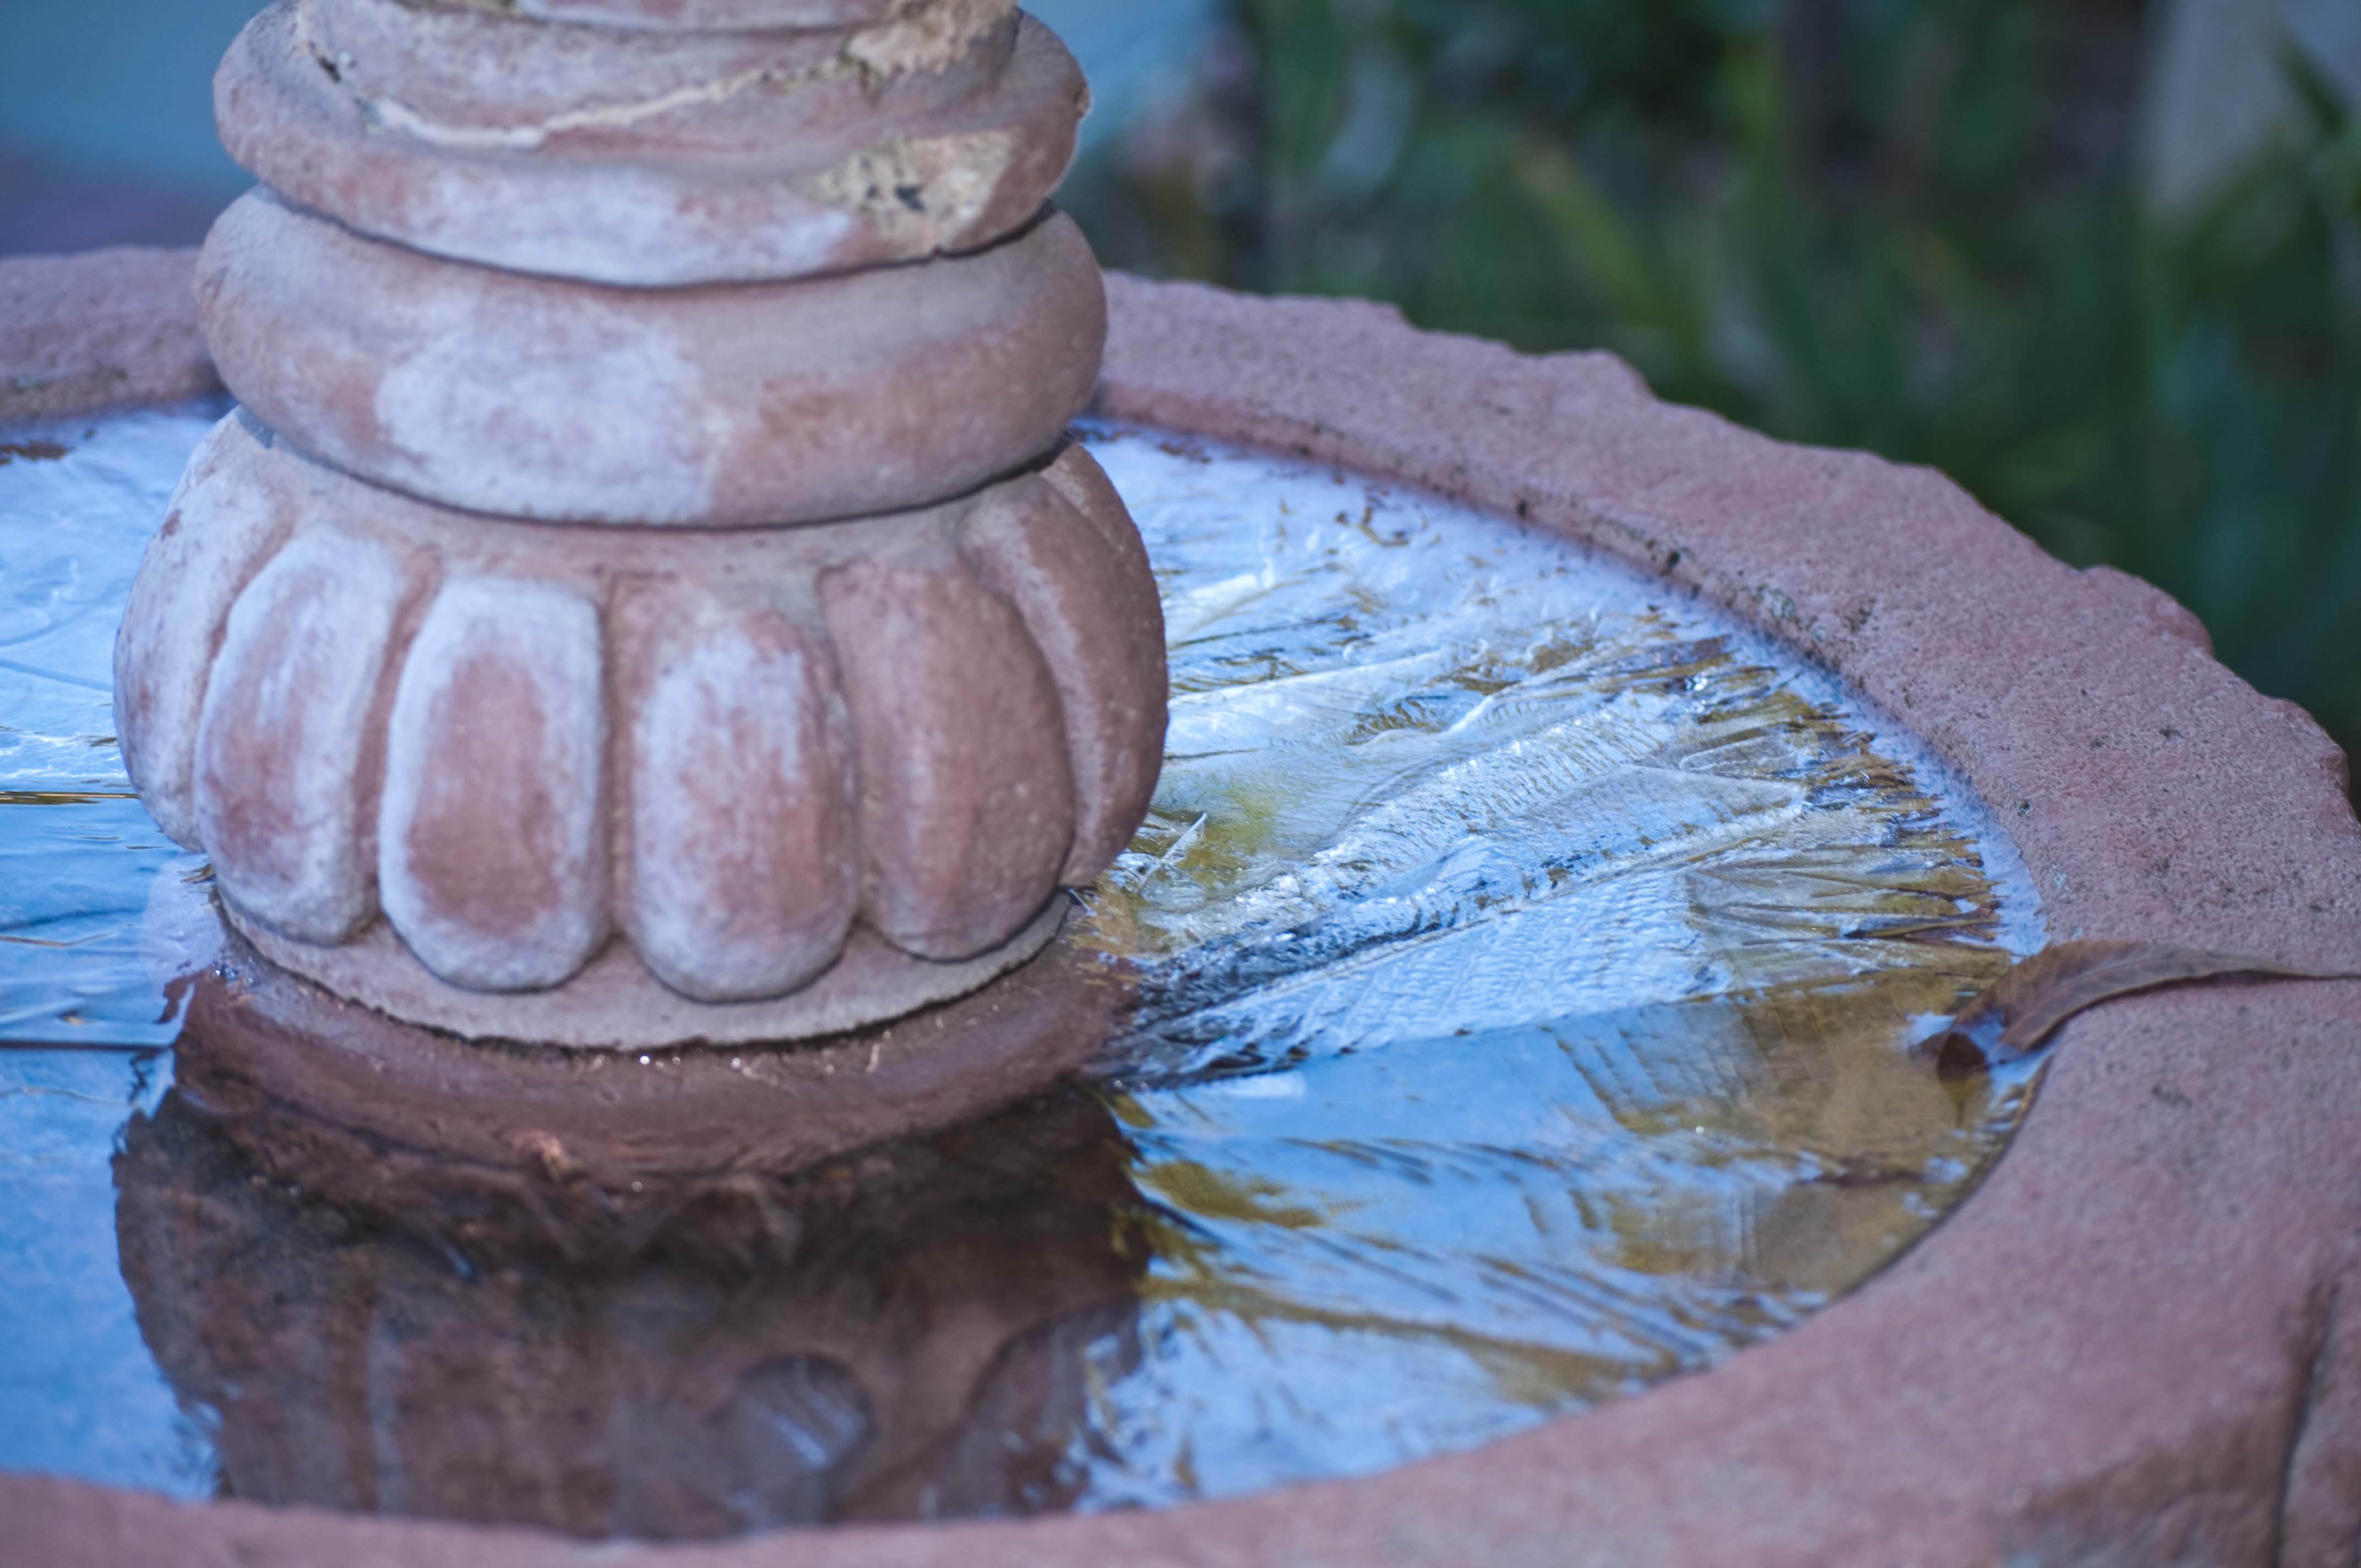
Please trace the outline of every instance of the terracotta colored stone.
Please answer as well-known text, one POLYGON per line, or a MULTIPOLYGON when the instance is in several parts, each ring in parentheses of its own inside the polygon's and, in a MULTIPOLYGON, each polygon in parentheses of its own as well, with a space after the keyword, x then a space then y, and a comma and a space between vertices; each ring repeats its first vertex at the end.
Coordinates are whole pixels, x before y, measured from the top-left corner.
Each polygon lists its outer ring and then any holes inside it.
POLYGON ((994 985, 889 1022, 796 1042, 619 1056, 541 1046, 476 1043, 397 1021, 290 975, 236 939, 197 981, 175 1058, 175 1079, 263 1171, 356 1213, 471 1255, 510 1252, 614 1265, 639 1255, 687 1216, 717 1206, 743 1240, 722 1250, 756 1256, 770 1252, 763 1215, 793 1216, 803 1204, 796 1176, 883 1141, 972 1119, 1077 1069, 1099 1048, 1130 990, 1112 961, 1063 943, 994 985))
POLYGON ((189 252, 141 247, 117 247, 73 255, 0 258, 0 421, 40 420, 108 407, 171 400, 218 390, 219 382, 186 302, 192 268, 189 252))
MULTIPOLYGON (((410 131, 424 140, 487 151, 565 146, 676 153, 697 149, 700 126, 715 105, 742 93, 760 98, 768 115, 792 115, 806 134, 835 135, 831 118, 894 119, 896 94, 909 100, 906 112, 969 99, 991 87, 1008 62, 1017 25, 1014 5, 934 5, 920 11, 940 16, 936 59, 889 71, 871 62, 883 33, 912 25, 743 32, 647 32, 541 22, 512 13, 392 0, 293 0, 286 17, 302 64, 311 63, 384 132, 410 131)), ((724 144, 705 150, 743 153, 747 148, 724 144)))
POLYGON ((820 577, 820 598, 845 670, 847 697, 859 746, 863 916, 904 950, 943 960, 964 959, 993 945, 1055 887, 1075 835, 1074 793, 1057 684, 1016 609, 984 586, 948 541, 939 536, 850 561, 820 577))
MULTIPOLYGON (((1084 521, 1095 528, 1129 581, 1152 586, 1155 580, 1143 539, 1130 519, 1126 506, 1100 465, 1084 450, 1071 447, 1043 471, 1043 476, 1084 521)), ((1150 598, 1156 617, 1161 620, 1160 599, 1150 598)))
POLYGON ((1043 478, 1022 481, 993 492, 969 512, 961 540, 992 585, 1016 607, 1047 660, 1062 706, 1075 800, 1073 836, 1059 882, 1079 887, 1095 879, 1128 844, 1153 796, 1164 749, 1168 694, 1163 674, 1164 626, 1155 584, 1141 551, 1136 562, 1123 550, 1119 536, 1138 537, 1118 503, 1110 516, 1103 495, 1113 493, 1098 466, 1080 446, 1071 446, 1043 478))
POLYGON ((307 452, 357 474, 445 505, 538 520, 691 525, 794 523, 897 510, 959 496, 1049 450, 1088 397, 1104 323, 1097 267, 1077 228, 1062 214, 978 256, 794 283, 694 291, 626 291, 555 282, 433 260, 249 194, 216 225, 199 273, 200 314, 226 382, 257 417, 307 452))
MULTIPOLYGON (((943 1000, 1034 954, 1058 927, 1055 885, 1094 878, 1142 814, 1153 771, 1122 773, 1111 750, 1126 742, 1159 757, 1163 670, 1153 585, 1126 514, 1097 503, 1093 524, 1038 474, 939 507, 843 523, 736 532, 526 525, 434 507, 332 470, 264 437, 242 413, 209 436, 174 515, 144 560, 125 630, 125 762, 162 817, 187 811, 191 842, 214 855, 232 913, 275 961, 398 1014, 465 1035, 613 1047, 825 1034, 943 1000), (996 536, 1048 545, 1040 584, 1001 598, 960 550, 984 512, 996 536), (914 596, 831 629, 821 601, 880 565, 914 596)), ((1046 470, 1071 486, 1097 466, 1071 445, 1046 470)))
POLYGON ((253 433, 234 419, 218 427, 200 447, 181 480, 163 522, 145 551, 115 644, 114 674, 117 734, 126 757, 137 757, 144 806, 161 828, 186 848, 200 843, 193 795, 199 725, 207 683, 231 607, 257 572, 283 544, 296 516, 282 496, 218 478, 249 449, 253 433))
POLYGON ((774 1044, 834 1035, 918 1013, 960 998, 1032 959, 1057 937, 1068 906, 1062 895, 1044 905, 1000 944, 959 962, 913 957, 865 925, 856 924, 833 964, 804 985, 781 996, 737 1002, 704 1002, 684 995, 655 978, 628 942, 611 942, 558 988, 495 992, 452 983, 428 968, 387 922, 379 922, 349 943, 331 947, 290 940, 227 909, 232 923, 270 963, 377 1011, 473 1042, 520 1042, 587 1051, 631 1053, 653 1047, 774 1044))
POLYGON ((281 0, 239 35, 215 81, 216 121, 231 155, 287 198, 359 230, 439 256, 533 273, 639 287, 772 280, 980 248, 1031 222, 1067 169, 1088 94, 1073 60, 1046 27, 972 15, 948 36, 969 46, 942 59, 875 31, 846 34, 815 64, 811 38, 617 33, 428 11, 397 33, 420 52, 406 61, 378 31, 347 76, 329 21, 306 24, 294 0, 281 0), (464 119, 457 103, 478 79, 500 83, 503 95, 464 119), (465 49, 476 70, 436 61, 465 49))
POLYGON ((604 652, 598 607, 588 598, 546 581, 471 575, 446 579, 406 652, 386 732, 386 773, 379 830, 379 874, 387 918, 430 970, 469 990, 511 991, 555 986, 582 968, 608 937, 604 652))
POLYGON ((374 772, 384 755, 371 730, 383 720, 379 699, 391 633, 414 587, 403 561, 385 548, 320 528, 304 532, 273 555, 232 608, 205 690, 194 759, 194 825, 225 896, 252 916, 298 939, 328 944, 349 939, 376 916, 375 837, 364 824, 378 794, 374 772))
MULTIPOLYGON (((2339 1563, 2361 1527, 2361 1339, 2350 1319, 2361 1218, 2361 1062, 2352 1047, 2361 985, 2213 986, 2108 1004, 2070 1025, 2023 1134, 1973 1198, 1896 1266, 1803 1326, 1702 1374, 1505 1442, 1384 1475, 1161 1514, 785 1534, 685 1551, 619 1543, 596 1549, 608 1563, 1002 1565, 1107 1563, 1760 1565, 2339 1563)), ((1190 286, 1119 283, 1102 408, 1214 438, 1243 440, 1473 499, 1661 573, 1666 593, 1705 593, 1835 671, 1933 744, 1994 809, 2046 890, 2058 935, 2166 939, 2344 970, 2361 960, 2361 830, 2339 785, 2341 758, 2316 726, 2213 662, 2147 587, 2054 562, 1934 473, 1771 442, 1708 414, 1657 404, 1628 368, 1603 355, 1523 358, 1492 344, 1413 333, 1388 310, 1344 302, 1252 301, 1190 286)), ((578 1563, 585 1549, 554 1536, 172 1501, 71 1482, 0 1479, 11 1544, 33 1561, 71 1568, 136 1560, 236 1561, 261 1568, 331 1560, 459 1567, 578 1563)))
POLYGON ((1119 498, 1071 475, 1042 480, 1090 393, 1106 328, 1099 269, 1076 227, 1046 207, 1088 98, 1070 54, 1007 0, 279 0, 240 34, 215 82, 225 140, 266 182, 217 223, 197 270, 198 315, 247 422, 209 443, 174 527, 151 554, 118 648, 128 762, 169 828, 216 855, 230 917, 276 962, 401 1017, 468 1035, 608 1047, 827 1033, 937 1003, 1031 957, 1059 927, 1058 879, 1094 876, 1141 819, 1160 755, 1162 653, 1152 581, 1119 498))
POLYGON ((788 614, 759 600, 724 600, 707 588, 670 585, 632 593, 616 609, 623 641, 619 662, 637 681, 623 701, 630 721, 628 890, 621 901, 633 944, 649 968, 676 992, 702 1002, 742 1001, 783 994, 805 984, 835 961, 850 932, 859 898, 854 752, 830 650, 788 614))

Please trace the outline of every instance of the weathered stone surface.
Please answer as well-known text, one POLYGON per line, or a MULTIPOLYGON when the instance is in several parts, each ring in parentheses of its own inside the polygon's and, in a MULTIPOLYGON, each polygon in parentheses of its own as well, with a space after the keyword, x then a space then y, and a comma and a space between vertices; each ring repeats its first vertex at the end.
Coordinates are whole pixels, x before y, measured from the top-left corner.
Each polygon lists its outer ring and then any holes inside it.
POLYGON ((423 252, 526 272, 638 287, 771 280, 982 248, 1033 220, 1067 169, 1088 95, 1078 68, 1054 35, 1029 20, 1008 24, 991 8, 950 10, 927 48, 894 30, 845 33, 826 51, 808 38, 702 38, 549 27, 478 14, 426 12, 390 27, 358 28, 367 10, 309 22, 293 0, 281 0, 242 32, 215 80, 216 121, 231 155, 291 202, 423 252), (500 96, 469 111, 462 106, 478 75, 502 82, 500 96), (371 39, 365 52, 330 42, 340 25, 371 39), (396 42, 406 38, 421 50, 405 62, 396 42))
POLYGON ((592 22, 616 27, 688 31, 837 27, 873 25, 900 18, 921 29, 939 14, 994 7, 1001 0, 444 0, 447 5, 495 6, 519 15, 558 20, 592 22))
POLYGON ((468 575, 445 581, 406 652, 385 734, 386 775, 379 831, 379 873, 386 916, 407 944, 441 979, 469 989, 510 991, 555 987, 581 969, 609 935, 604 661, 598 609, 587 597, 543 580, 468 575))
POLYGON ((758 1034, 745 1047, 629 1055, 464 1040, 357 1006, 268 963, 236 940, 195 987, 175 1058, 175 1085, 203 1102, 263 1171, 327 1202, 479 1257, 515 1252, 624 1262, 664 1235, 686 1209, 756 1200, 757 1243, 796 1241, 796 1201, 780 1189, 799 1172, 895 1137, 958 1124, 1079 1069, 1100 1047, 1130 992, 1112 959, 1061 943, 994 985, 887 1023, 766 1047, 758 1034))
POLYGON ((1060 929, 1068 904, 1061 895, 1040 907, 1005 941, 961 961, 943 962, 909 955, 864 924, 854 925, 834 963, 803 986, 780 996, 719 1003, 693 1000, 659 981, 627 942, 611 942, 557 989, 495 992, 455 984, 428 969, 387 923, 375 924, 351 943, 333 947, 292 941, 228 909, 232 923, 271 964, 384 1014, 475 1042, 518 1041, 604 1054, 685 1045, 764 1045, 834 1035, 909 1016, 964 996, 1040 954, 1060 929))
POLYGON ((231 916, 274 959, 379 1007, 458 1032, 607 1047, 847 1028, 941 999, 1030 955, 1055 927, 1055 879, 1094 875, 1139 820, 1160 754, 1162 655, 1152 581, 1118 499, 1038 475, 1088 399, 1105 331, 1104 286, 1080 230, 1047 207, 1088 95, 1064 47, 1004 0, 276 0, 238 36, 214 82, 224 141, 265 182, 218 223, 197 269, 198 320, 252 427, 224 427, 142 578, 118 652, 134 765, 168 829, 216 853, 231 916), (931 614, 877 601, 920 657, 820 607, 854 592, 919 595, 931 614))
MULTIPOLYGON (((239 414, 210 436, 171 525, 143 563, 125 639, 127 756, 144 792, 218 861, 230 907, 272 959, 390 1011, 459 1033, 620 1047, 696 1038, 761 1038, 853 1027, 955 994, 1035 951, 1057 924, 1050 896, 1061 875, 1093 876, 1143 814, 1153 770, 1125 772, 1108 748, 1126 740, 1160 758, 1164 664, 1153 583, 1127 514, 1097 502, 1088 519, 1038 473, 934 509, 805 528, 729 532, 522 524, 436 508, 306 459, 239 414), (981 538, 1014 562, 1005 599, 960 548, 981 538), (867 584, 851 621, 821 609, 867 584)), ((1071 446, 1046 471, 1069 487, 1102 475, 1071 446)))
POLYGON ((403 561, 386 548, 319 526, 304 532, 270 559, 232 608, 205 691, 196 746, 194 822, 225 895, 251 916, 298 939, 332 944, 355 936, 377 913, 373 837, 368 822, 383 760, 381 689, 390 636, 413 587, 403 561))
POLYGON ((406 0, 291 0, 288 21, 294 45, 360 114, 386 132, 408 134, 431 144, 488 151, 551 149, 744 154, 745 117, 716 111, 742 96, 758 103, 778 129, 826 139, 848 135, 842 120, 890 121, 897 115, 968 101, 992 88, 1008 64, 1017 27, 1014 4, 950 5, 939 0, 918 12, 938 18, 935 55, 884 70, 877 60, 887 33, 909 28, 908 22, 852 28, 656 33, 536 21, 505 11, 408 4, 406 0))
POLYGON ((253 434, 233 414, 205 440, 184 472, 159 531, 147 546, 115 648, 115 720, 126 765, 151 817, 174 840, 192 849, 199 841, 193 795, 198 729, 207 684, 231 607, 259 568, 282 544, 297 515, 285 495, 220 477, 252 448, 253 434))
POLYGON ((117 247, 77 255, 0 258, 0 421, 39 420, 112 406, 166 401, 217 390, 220 386, 192 313, 185 307, 193 265, 188 251, 117 247))
MULTIPOLYGON (((1387 1475, 1170 1513, 774 1536, 684 1552, 604 1547, 614 1563, 1016 1565, 1102 1563, 1793 1565, 2337 1563, 2361 1518, 2350 1290, 2361 1223, 2361 1062, 2352 1048, 2361 989, 2350 983, 2197 989, 2107 1005, 2070 1025, 2025 1132, 1977 1195, 1894 1268, 1809 1322, 1711 1371, 1507 1442, 1387 1475)), ((2149 600, 2052 561, 1938 476, 1851 455, 1783 446, 1700 412, 1657 404, 1626 367, 1603 356, 1525 359, 1492 344, 1414 334, 1389 311, 1352 303, 1251 301, 1189 286, 1120 284, 1103 406, 1110 414, 1300 453, 1497 506, 1664 574, 1666 593, 1708 593, 1834 669, 1935 745, 1996 810, 2047 891, 2059 934, 2174 940, 2345 970, 2361 961, 2361 836, 2320 730, 2220 667, 2149 600)), ((70 1568, 181 1554, 270 1567, 372 1557, 440 1568, 577 1563, 582 1548, 557 1536, 171 1502, 66 1482, 0 1479, 0 1510, 30 1559, 70 1568)))
POLYGON ((1118 501, 1108 509, 1112 489, 1087 452, 1073 445, 1051 466, 1050 477, 1023 480, 992 493, 969 512, 962 542, 993 587, 1016 606, 1047 659, 1062 706, 1075 800, 1074 835, 1059 882, 1085 886, 1114 862, 1148 811, 1163 758, 1167 715, 1163 621, 1153 576, 1122 549, 1125 535, 1137 553, 1137 533, 1118 501))
POLYGON ((615 609, 630 734, 628 885, 621 901, 631 940, 648 967, 675 991, 702 1002, 732 1002, 783 994, 807 982, 836 959, 850 931, 859 901, 854 755, 830 650, 789 614, 750 595, 722 597, 707 586, 675 584, 628 592, 615 609))
POLYGON ((827 572, 818 585, 831 636, 839 648, 860 754, 863 917, 899 947, 925 957, 954 961, 986 948, 1051 893, 1075 835, 1074 794, 1056 683, 1017 610, 984 586, 945 538, 938 537, 866 554, 827 572))
POLYGON ((732 289, 631 291, 552 281, 444 262, 360 236, 257 193, 233 205, 208 240, 198 284, 200 313, 225 380, 254 413, 289 441, 345 469, 445 505, 524 518, 651 525, 784 524, 895 510, 959 496, 1049 450, 1088 398, 1104 328, 1103 288, 1086 242, 1062 214, 976 256, 799 282, 732 289))

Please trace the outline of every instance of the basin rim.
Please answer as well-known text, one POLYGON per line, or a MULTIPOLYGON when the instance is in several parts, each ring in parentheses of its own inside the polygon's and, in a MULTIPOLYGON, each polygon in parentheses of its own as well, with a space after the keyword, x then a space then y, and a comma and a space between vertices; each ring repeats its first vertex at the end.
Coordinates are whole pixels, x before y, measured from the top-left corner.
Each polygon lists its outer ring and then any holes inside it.
MULTIPOLYGON (((0 1511, 30 1560, 75 1567, 130 1561, 296 1563, 722 1565, 1395 1563, 1749 1564, 2342 1562, 2361 1525, 2361 1339, 2341 1309, 2361 1278, 2361 983, 2196 988, 2106 1006, 2070 1025, 2027 1124, 1979 1192, 1897 1264, 1801 1326, 1701 1373, 1485 1446, 1385 1472, 1155 1513, 803 1531, 687 1547, 583 1544, 533 1531, 207 1503, 21 1475, 0 1475, 0 1511)), ((2196 620, 2157 589, 2106 567, 2078 572, 2048 556, 1939 475, 1856 454, 1789 446, 1652 397, 1630 367, 1604 354, 1527 357, 1484 341, 1417 332, 1387 308, 1354 302, 1261 299, 1110 275, 1112 329, 1097 413, 1343 466, 1530 520, 1736 612, 1904 723, 1991 806, 2041 887, 2052 936, 2173 940, 2327 969, 2361 969, 2361 829, 2345 795, 2345 758, 2302 711, 2260 695, 2213 660, 2196 620)), ((0 420, 48 417, 102 405, 107 389, 159 399, 206 389, 187 358, 189 253, 106 252, 0 263, 0 420)))

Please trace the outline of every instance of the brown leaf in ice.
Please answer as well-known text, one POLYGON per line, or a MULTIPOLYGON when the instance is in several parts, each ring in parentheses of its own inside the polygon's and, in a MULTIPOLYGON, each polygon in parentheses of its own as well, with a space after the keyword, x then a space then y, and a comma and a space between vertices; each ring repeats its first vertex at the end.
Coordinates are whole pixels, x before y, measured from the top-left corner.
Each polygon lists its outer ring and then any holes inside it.
POLYGON ((2361 974, 2308 970, 2265 959, 2164 944, 2086 940, 2053 944, 2021 961, 1956 1015, 1949 1028, 1918 1046, 1946 1077, 1966 1076, 2037 1051, 2073 1015, 2113 998, 2170 985, 2225 978, 2279 980, 2354 980, 2361 974))

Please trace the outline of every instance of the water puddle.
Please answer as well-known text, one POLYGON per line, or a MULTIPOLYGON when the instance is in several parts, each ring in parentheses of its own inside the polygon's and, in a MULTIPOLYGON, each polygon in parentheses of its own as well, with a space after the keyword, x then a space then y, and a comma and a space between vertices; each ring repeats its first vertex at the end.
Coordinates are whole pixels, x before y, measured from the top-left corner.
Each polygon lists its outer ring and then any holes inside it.
POLYGON ((1152 818, 1068 930, 1137 967, 1140 1004, 1091 1080, 992 1118, 818 1171, 781 1256, 733 1263, 664 1245, 605 1268, 439 1249, 257 1177, 169 1073, 184 976, 211 940, 203 868, 147 825, 108 740, 107 649, 137 553, 206 414, 192 408, 19 436, 68 449, 0 468, 0 1142, 27 1197, 0 1218, 0 1463, 196 1495, 549 1526, 588 1536, 705 1537, 796 1523, 1159 1506, 1386 1467, 1488 1440, 1714 1361, 1804 1318, 1924 1235, 2000 1153, 2030 1092, 2026 1071, 1945 1086, 1902 1048, 2039 940, 2033 890, 1990 823, 1902 734, 1719 614, 1517 524, 1330 472, 1126 429, 1089 436, 1138 517, 1163 587, 1176 695, 1167 767, 1152 818))

